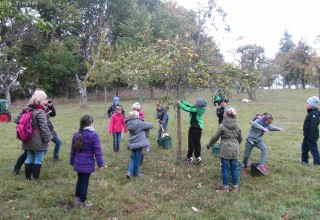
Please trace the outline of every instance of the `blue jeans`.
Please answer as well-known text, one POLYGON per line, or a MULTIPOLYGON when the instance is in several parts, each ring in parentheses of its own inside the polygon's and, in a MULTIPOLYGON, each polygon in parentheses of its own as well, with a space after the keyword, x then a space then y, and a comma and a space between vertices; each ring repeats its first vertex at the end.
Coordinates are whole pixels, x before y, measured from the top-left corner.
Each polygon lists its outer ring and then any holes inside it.
POLYGON ((56 136, 52 138, 52 140, 55 144, 54 151, 54 158, 59 158, 59 153, 61 145, 61 143, 62 143, 60 138, 57 134, 56 136))
POLYGON ((317 141, 313 140, 309 140, 305 137, 304 137, 302 145, 302 162, 308 163, 308 152, 310 151, 313 157, 313 161, 314 165, 320 165, 320 161, 319 152, 318 148, 317 141))
POLYGON ((121 136, 121 132, 113 132, 113 147, 114 151, 119 151, 120 145, 121 136))
POLYGON ((27 157, 25 161, 25 164, 42 164, 42 162, 44 158, 46 151, 47 150, 27 150, 27 157))
POLYGON ((137 149, 131 150, 130 162, 129 163, 128 169, 128 173, 133 174, 133 176, 139 176, 139 171, 141 156, 142 152, 142 148, 137 149))
POLYGON ((81 198, 80 199, 81 202, 85 202, 87 198, 87 192, 89 183, 90 175, 92 174, 88 173, 78 173, 78 178, 77 182, 76 189, 75 197, 81 198))
POLYGON ((228 186, 229 184, 229 169, 231 172, 232 182, 233 186, 237 186, 239 181, 238 166, 238 160, 234 159, 232 159, 230 160, 221 158, 221 177, 223 182, 223 186, 228 186))

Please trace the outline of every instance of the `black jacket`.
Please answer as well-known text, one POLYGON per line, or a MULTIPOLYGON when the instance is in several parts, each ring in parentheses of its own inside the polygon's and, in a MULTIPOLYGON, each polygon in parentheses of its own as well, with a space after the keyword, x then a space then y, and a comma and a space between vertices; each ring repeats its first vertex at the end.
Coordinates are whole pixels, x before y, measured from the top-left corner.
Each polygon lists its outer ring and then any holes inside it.
POLYGON ((122 113, 125 117, 125 112, 123 108, 120 104, 114 105, 116 104, 112 104, 108 109, 107 111, 108 117, 108 118, 112 118, 111 117, 114 113, 115 112, 115 108, 118 106, 122 107, 122 113))
POLYGON ((319 137, 319 129, 318 129, 320 113, 318 108, 314 108, 307 111, 308 113, 304 121, 303 128, 303 135, 310 141, 317 141, 319 137))
POLYGON ((221 124, 223 120, 223 118, 225 107, 221 106, 216 109, 216 114, 219 120, 219 124, 221 124))

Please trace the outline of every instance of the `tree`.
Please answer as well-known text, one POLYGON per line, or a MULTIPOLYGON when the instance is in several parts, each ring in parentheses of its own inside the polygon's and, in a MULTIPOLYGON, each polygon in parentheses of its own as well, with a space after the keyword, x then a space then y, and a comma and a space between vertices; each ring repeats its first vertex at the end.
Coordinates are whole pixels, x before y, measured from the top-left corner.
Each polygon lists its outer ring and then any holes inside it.
POLYGON ((264 50, 261 46, 258 46, 254 44, 253 45, 247 44, 249 45, 242 46, 237 49, 237 53, 240 54, 240 58, 239 63, 240 63, 240 67, 244 74, 242 75, 241 79, 242 85, 244 85, 249 97, 249 99, 254 100, 256 99, 255 89, 260 79, 260 74, 261 66, 265 63, 265 59, 264 50))

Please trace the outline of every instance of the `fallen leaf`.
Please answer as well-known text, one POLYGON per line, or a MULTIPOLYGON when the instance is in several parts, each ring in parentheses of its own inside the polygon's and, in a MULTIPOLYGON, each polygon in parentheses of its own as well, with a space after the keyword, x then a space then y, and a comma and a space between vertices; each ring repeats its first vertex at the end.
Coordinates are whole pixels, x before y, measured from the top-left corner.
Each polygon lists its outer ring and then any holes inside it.
POLYGON ((191 179, 192 178, 190 174, 188 174, 188 178, 191 179))
POLYGON ((192 207, 192 210, 196 212, 200 212, 199 211, 196 207, 192 207))
POLYGON ((119 170, 119 167, 115 167, 114 169, 115 171, 119 170))

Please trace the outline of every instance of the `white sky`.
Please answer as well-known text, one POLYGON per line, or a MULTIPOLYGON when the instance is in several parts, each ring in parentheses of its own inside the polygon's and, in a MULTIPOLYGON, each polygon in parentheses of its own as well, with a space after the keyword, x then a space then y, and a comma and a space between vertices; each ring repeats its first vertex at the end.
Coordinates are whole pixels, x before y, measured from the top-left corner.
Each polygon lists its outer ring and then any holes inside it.
MULTIPOLYGON (((266 56, 270 58, 274 58, 275 53, 278 52, 280 39, 286 30, 292 35, 295 45, 301 39, 303 39, 310 45, 314 47, 320 47, 319 44, 315 45, 316 36, 320 35, 320 30, 319 26, 320 20, 320 0, 255 0, 215 0, 223 9, 227 13, 226 22, 231 26, 231 33, 227 33, 221 29, 216 32, 213 29, 210 31, 219 45, 222 52, 228 61, 232 61, 232 56, 227 52, 242 45, 249 44, 255 44, 264 47, 266 56), (242 40, 237 40, 240 36, 244 36, 242 40)), ((175 0, 181 5, 189 9, 193 9, 197 11, 198 5, 198 1, 206 3, 206 0, 175 0)))

